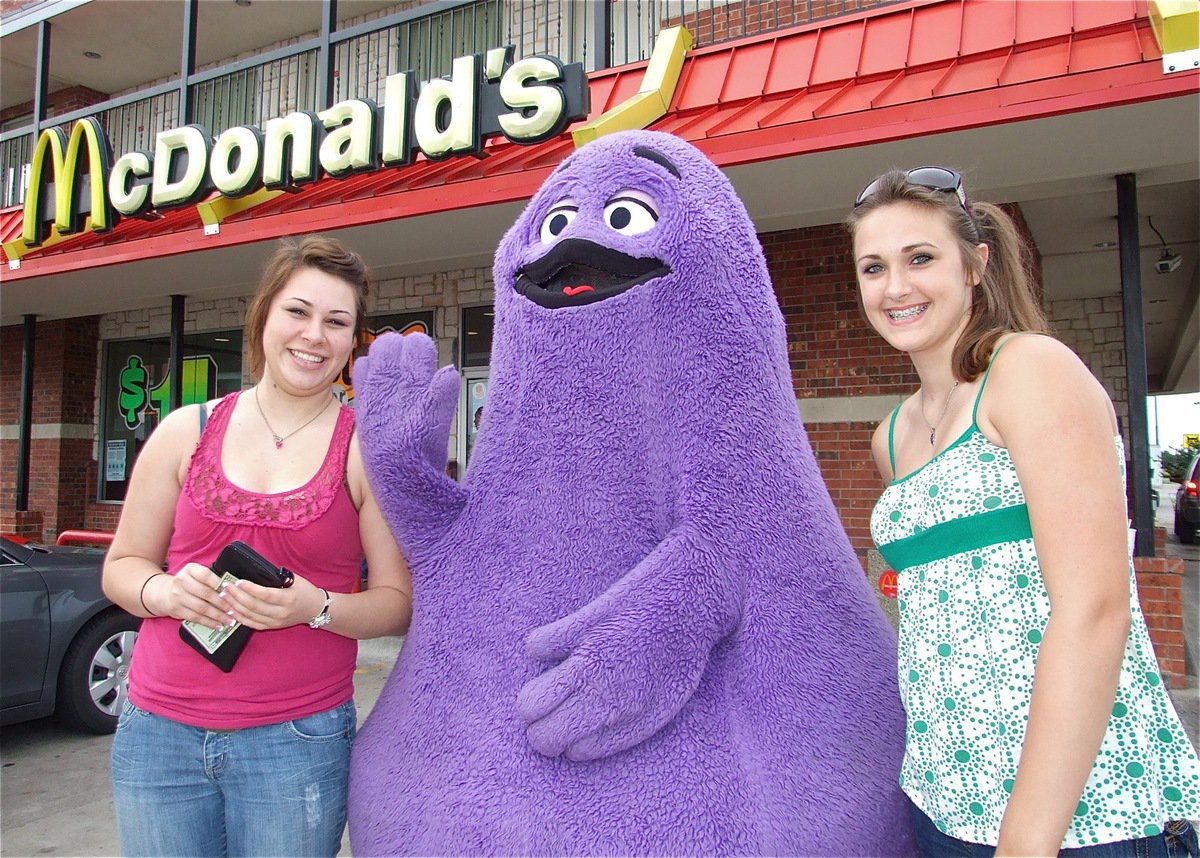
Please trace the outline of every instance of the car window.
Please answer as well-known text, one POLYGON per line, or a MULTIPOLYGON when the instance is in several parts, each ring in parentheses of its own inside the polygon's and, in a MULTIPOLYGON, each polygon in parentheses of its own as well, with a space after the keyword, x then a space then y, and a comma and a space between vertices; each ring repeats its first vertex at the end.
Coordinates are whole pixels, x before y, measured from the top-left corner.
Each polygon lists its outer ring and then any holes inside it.
POLYGON ((1189 479, 1194 482, 1200 482, 1200 456, 1198 456, 1193 460, 1193 465, 1189 479))

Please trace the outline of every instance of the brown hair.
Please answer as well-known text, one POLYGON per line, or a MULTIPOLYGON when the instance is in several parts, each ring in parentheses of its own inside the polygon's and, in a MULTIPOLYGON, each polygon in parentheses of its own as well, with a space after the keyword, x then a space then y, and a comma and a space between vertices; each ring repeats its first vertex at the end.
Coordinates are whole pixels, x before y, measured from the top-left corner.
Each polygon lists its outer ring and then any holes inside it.
POLYGON ((863 218, 871 212, 889 205, 903 202, 943 214, 957 240, 964 263, 981 281, 973 292, 969 321, 955 345, 952 361, 956 378, 969 382, 979 376, 987 366, 997 340, 1006 333, 1022 331, 1048 333, 1050 329, 1034 292, 1030 249, 1010 216, 994 204, 969 201, 969 215, 957 195, 911 183, 902 170, 891 170, 877 178, 875 191, 852 210, 844 222, 852 239, 863 218), (980 271, 980 259, 974 248, 981 243, 988 245, 990 253, 986 266, 980 271))
POLYGON ((251 373, 256 379, 261 378, 264 362, 262 336, 272 300, 297 271, 303 268, 311 268, 341 279, 353 287, 355 294, 355 345, 362 342, 371 276, 362 258, 334 239, 317 235, 295 240, 284 240, 266 264, 259 285, 246 313, 247 350, 251 373))

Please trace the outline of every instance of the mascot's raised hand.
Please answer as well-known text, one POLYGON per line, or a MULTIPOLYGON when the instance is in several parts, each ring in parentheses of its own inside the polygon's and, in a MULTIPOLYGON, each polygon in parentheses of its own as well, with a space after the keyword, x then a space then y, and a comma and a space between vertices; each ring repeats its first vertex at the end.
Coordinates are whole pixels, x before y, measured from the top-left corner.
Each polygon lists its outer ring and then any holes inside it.
POLYGON ((445 474, 450 426, 458 400, 460 377, 452 365, 438 370, 436 344, 424 334, 385 333, 374 341, 367 356, 357 359, 353 366, 356 420, 368 476, 378 485, 387 485, 389 490, 378 495, 378 500, 402 547, 411 552, 413 531, 446 526, 465 501, 466 493, 445 474))

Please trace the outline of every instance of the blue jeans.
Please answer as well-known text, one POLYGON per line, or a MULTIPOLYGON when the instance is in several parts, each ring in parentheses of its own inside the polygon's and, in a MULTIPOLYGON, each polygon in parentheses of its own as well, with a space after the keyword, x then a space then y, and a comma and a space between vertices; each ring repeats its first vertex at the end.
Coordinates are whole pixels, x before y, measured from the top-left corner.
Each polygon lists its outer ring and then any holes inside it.
POLYGON ((120 850, 126 856, 335 856, 339 850, 345 822, 350 750, 356 729, 356 712, 352 701, 328 711, 274 725, 226 731, 195 728, 126 704, 120 718, 112 750, 113 793, 120 850))
MULTIPOLYGON (((1186 821, 1169 822, 1166 831, 1159 835, 1078 848, 1062 849, 1059 853, 1060 858, 1190 858, 1200 856, 1196 830, 1186 821)), ((919 853, 924 858, 942 858, 946 856, 962 856, 966 858, 992 858, 996 847, 959 840, 942 833, 924 812, 910 802, 910 810, 919 853)))

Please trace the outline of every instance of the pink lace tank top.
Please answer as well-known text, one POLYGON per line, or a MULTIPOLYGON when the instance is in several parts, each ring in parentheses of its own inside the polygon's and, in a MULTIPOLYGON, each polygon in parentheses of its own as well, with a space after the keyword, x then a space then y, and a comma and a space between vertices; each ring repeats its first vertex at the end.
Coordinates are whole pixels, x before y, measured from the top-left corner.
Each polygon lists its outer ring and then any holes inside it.
MULTIPOLYGON (((168 556, 168 573, 172 574, 190 560, 209 565, 224 546, 235 539, 248 543, 268 559, 333 592, 350 592, 357 587, 363 555, 356 511, 345 484, 346 457, 354 426, 354 411, 343 405, 324 461, 314 477, 303 487, 279 494, 261 494, 240 488, 227 479, 221 463, 222 445, 238 393, 232 393, 215 405, 192 458, 176 509, 168 556)), ((310 715, 341 705, 352 697, 357 641, 323 630, 313 630, 304 624, 276 630, 255 631, 231 674, 223 673, 178 638, 179 620, 151 617, 143 622, 131 665, 129 696, 137 707, 197 727, 226 730, 276 723, 310 715)))

